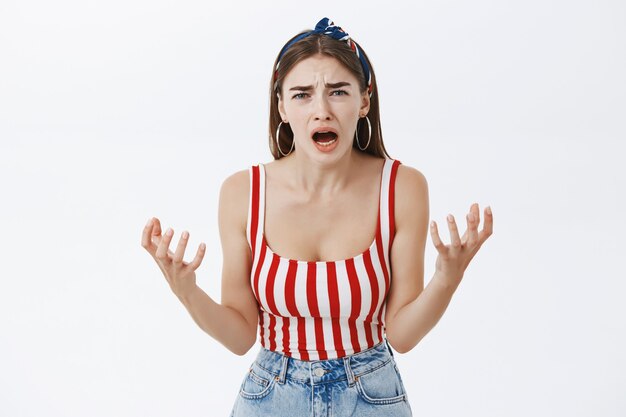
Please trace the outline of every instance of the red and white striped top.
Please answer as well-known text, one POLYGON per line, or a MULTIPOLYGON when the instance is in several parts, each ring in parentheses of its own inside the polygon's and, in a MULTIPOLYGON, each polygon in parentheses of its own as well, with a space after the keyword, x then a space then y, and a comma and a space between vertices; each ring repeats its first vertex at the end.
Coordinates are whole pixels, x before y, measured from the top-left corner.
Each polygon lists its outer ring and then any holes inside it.
POLYGON ((273 252, 266 242, 264 234, 265 204, 265 169, 263 164, 250 166, 250 200, 247 225, 247 237, 252 251, 253 261, 250 279, 253 291, 259 305, 259 333, 262 347, 302 360, 321 360, 339 358, 370 348, 383 340, 385 303, 391 280, 391 272, 389 254, 395 231, 394 220, 394 196, 395 178, 400 161, 385 158, 380 186, 379 207, 376 236, 368 249, 353 258, 335 261, 303 261, 284 258, 273 252))

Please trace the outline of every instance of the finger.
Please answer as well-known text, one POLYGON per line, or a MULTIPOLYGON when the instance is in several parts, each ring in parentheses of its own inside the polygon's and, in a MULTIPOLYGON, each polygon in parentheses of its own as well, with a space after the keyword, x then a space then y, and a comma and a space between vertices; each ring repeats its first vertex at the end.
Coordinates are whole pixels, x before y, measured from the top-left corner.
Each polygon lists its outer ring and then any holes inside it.
POLYGON ((162 231, 160 222, 158 218, 154 218, 154 228, 152 232, 152 236, 161 236, 162 231))
POLYGON ((435 221, 431 221, 430 234, 431 232, 431 238, 435 247, 439 253, 443 255, 447 254, 447 249, 446 245, 442 242, 438 233, 438 229, 435 221))
POLYGON ((151 255, 155 255, 154 254, 156 247, 152 241, 151 236, 152 230, 154 225, 153 218, 150 218, 146 224, 142 232, 141 244, 151 255))
POLYGON ((461 237, 461 244, 464 245, 467 243, 468 237, 468 231, 467 229, 461 237))
POLYGON ((473 214, 476 221, 476 226, 477 224, 477 227, 480 222, 480 212, 478 203, 473 203, 469 211, 473 214))
POLYGON ((153 218, 153 227, 150 236, 151 240, 158 246, 160 243, 162 239, 161 232, 161 227, 160 222, 157 218, 153 218))
POLYGON ((169 250, 169 246, 173 236, 174 231, 170 228, 168 228, 165 234, 161 240, 157 248, 156 255, 157 258, 163 260, 169 260, 168 254, 169 250))
POLYGON ((466 217, 467 221, 467 241, 468 245, 475 245, 478 241, 479 237, 478 236, 478 223, 475 215, 471 210, 466 217))
POLYGON ((173 256, 172 262, 175 264, 182 264, 185 250, 187 245, 189 235, 187 231, 183 231, 183 232, 177 246, 177 248, 173 256))
POLYGON ((492 234, 493 230, 493 217, 492 212, 490 206, 485 207, 485 219, 482 231, 479 234, 479 240, 481 244, 492 234))
POLYGON ((455 248, 459 248, 461 245, 461 241, 459 235, 457 226, 454 218, 451 213, 447 217, 450 234, 451 242, 451 246, 455 248))
POLYGON ((192 261, 189 265, 194 272, 200 265, 203 259, 205 253, 206 247, 205 243, 201 243, 197 251, 196 255, 192 261))
MULTIPOLYGON (((475 220, 475 224, 477 228, 480 222, 479 209, 479 207, 477 203, 473 203, 470 207, 470 212, 473 216, 475 220)), ((470 237, 469 235, 470 225, 469 219, 466 215, 466 219, 468 220, 468 228, 464 233, 461 239, 462 244, 464 244, 469 243, 470 237)))
MULTIPOLYGON (((161 236, 162 231, 161 227, 160 222, 158 218, 154 218, 154 227, 153 231, 151 235, 152 241, 156 243, 156 246, 160 244, 163 238, 163 236, 161 236)), ((168 249, 167 253, 171 258, 174 254, 172 251, 168 249)))

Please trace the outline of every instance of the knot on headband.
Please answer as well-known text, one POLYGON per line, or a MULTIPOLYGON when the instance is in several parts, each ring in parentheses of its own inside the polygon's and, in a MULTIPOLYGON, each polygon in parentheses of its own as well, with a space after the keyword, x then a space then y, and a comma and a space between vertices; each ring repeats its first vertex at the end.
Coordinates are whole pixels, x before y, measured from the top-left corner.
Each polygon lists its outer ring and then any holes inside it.
POLYGON ((279 55, 278 61, 276 65, 276 70, 274 74, 274 80, 276 80, 280 61, 285 53, 292 45, 300 40, 313 34, 323 34, 331 37, 334 39, 345 42, 356 54, 360 61, 367 83, 367 90, 370 97, 372 96, 372 87, 370 71, 362 52, 356 43, 351 39, 349 34, 340 27, 335 25, 330 19, 325 17, 317 23, 314 30, 299 35, 286 45, 284 46, 279 55))

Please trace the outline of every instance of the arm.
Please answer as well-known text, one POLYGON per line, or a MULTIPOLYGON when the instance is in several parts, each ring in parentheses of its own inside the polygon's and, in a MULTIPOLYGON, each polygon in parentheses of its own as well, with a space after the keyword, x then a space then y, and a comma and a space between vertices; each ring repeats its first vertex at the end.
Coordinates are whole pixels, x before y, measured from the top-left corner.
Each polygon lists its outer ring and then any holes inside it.
POLYGON ((398 199, 396 207, 396 235, 391 249, 392 281, 385 318, 388 342, 400 353, 408 352, 435 326, 442 316, 459 284, 469 263, 482 244, 492 232, 492 217, 489 207, 485 212, 485 224, 483 230, 478 234, 479 212, 477 203, 472 205, 468 219, 468 229, 460 239, 453 217, 447 221, 451 236, 451 245, 444 245, 439 238, 436 223, 432 223, 430 229, 433 242, 439 253, 436 264, 436 271, 428 286, 424 290, 423 281, 424 269, 423 264, 425 244, 428 230, 428 189, 426 179, 416 169, 400 165, 396 179, 398 194, 406 198, 398 199))
POLYGON ((229 350, 238 355, 244 355, 256 341, 256 333, 250 333, 250 325, 243 315, 233 308, 219 304, 215 301, 198 286, 191 293, 179 298, 191 316, 199 327, 213 338, 217 340, 229 350))
POLYGON ((248 204, 249 182, 247 171, 239 171, 225 180, 220 191, 218 219, 223 255, 222 288, 221 304, 217 303, 199 287, 179 298, 199 327, 235 354, 244 355, 255 344, 258 318, 258 306, 249 281, 251 266, 251 253, 246 236, 246 228, 248 204))
POLYGON ((391 246, 390 258, 392 275, 385 315, 386 336, 391 346, 400 353, 408 352, 437 322, 449 300, 430 285, 424 290, 424 258, 429 210, 428 184, 422 173, 402 163, 398 168, 395 187, 397 196, 403 196, 395 199, 395 236, 391 246), (415 311, 407 317, 405 307, 418 298, 421 298, 419 316, 415 311), (399 315, 400 310, 403 314, 399 315))
MULTIPOLYGON (((398 310, 393 318, 393 333, 400 336, 393 341, 389 340, 393 347, 400 353, 406 353, 415 347, 423 337, 425 337, 438 322, 444 313, 457 287, 447 285, 436 272, 428 285, 417 297, 406 304, 398 310)), ((389 334, 389 323, 386 330, 389 334)))

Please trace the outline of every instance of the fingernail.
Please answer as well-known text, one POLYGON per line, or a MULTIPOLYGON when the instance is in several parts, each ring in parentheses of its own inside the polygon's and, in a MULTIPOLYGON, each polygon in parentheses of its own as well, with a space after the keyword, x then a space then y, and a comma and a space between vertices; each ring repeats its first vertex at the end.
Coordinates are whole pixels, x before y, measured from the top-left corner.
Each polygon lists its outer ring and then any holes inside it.
POLYGON ((468 215, 468 219, 470 222, 474 221, 474 217, 473 213, 469 213, 468 215))
POLYGON ((454 220, 453 216, 450 214, 447 216, 447 220, 450 222, 453 222, 454 220))
POLYGON ((174 233, 173 232, 171 228, 168 228, 166 232, 167 237, 168 236, 170 236, 174 233))
POLYGON ((486 212, 490 215, 492 214, 491 207, 489 206, 486 207, 486 212))
POLYGON ((152 218, 150 218, 146 224, 146 226, 149 226, 152 222, 152 218))
POLYGON ((185 231, 182 233, 182 237, 183 239, 187 239, 188 235, 188 233, 189 232, 185 231))

